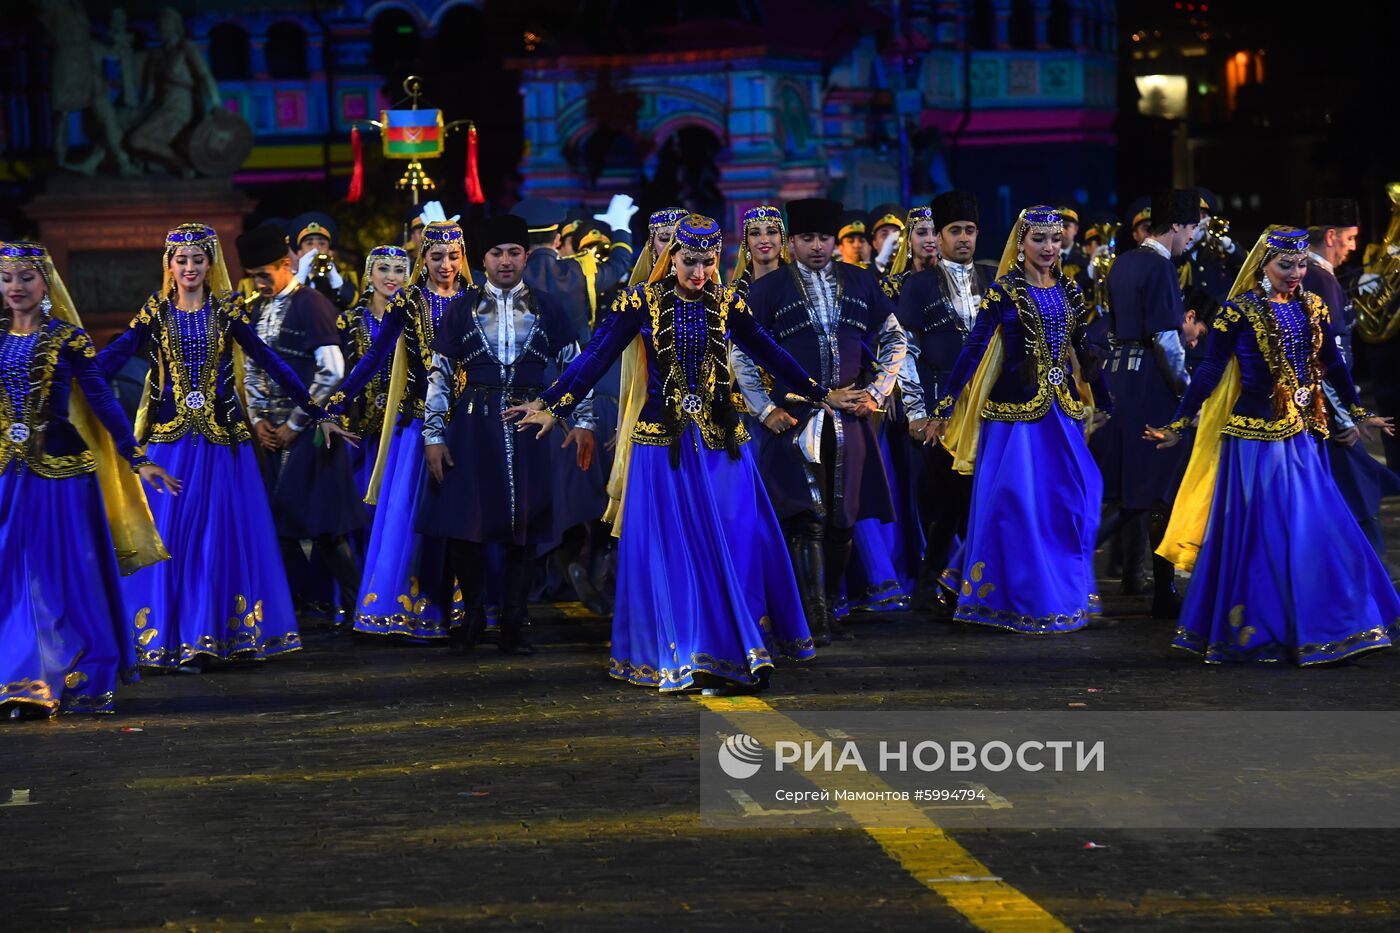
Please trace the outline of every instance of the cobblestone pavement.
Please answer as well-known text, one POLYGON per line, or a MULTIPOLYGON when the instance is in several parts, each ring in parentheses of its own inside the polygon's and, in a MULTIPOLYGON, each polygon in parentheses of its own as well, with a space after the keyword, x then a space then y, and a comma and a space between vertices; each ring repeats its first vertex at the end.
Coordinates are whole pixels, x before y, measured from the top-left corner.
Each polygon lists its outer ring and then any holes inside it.
MULTIPOLYGON (((538 609, 532 638, 544 649, 532 658, 504 658, 489 647, 473 656, 311 629, 304 652, 264 664, 223 667, 202 676, 152 676, 120 695, 117 716, 0 725, 0 843, 6 851, 0 929, 331 930, 509 928, 648 930, 673 923, 686 930, 958 930, 1389 930, 1400 924, 1400 831, 956 831, 950 841, 1004 880, 1019 902, 974 894, 971 908, 928 888, 861 829, 723 831, 702 827, 697 813, 697 702, 618 684, 605 678, 607 623, 566 606, 538 609)), ((1080 634, 1032 640, 893 613, 856 626, 859 640, 827 649, 813 663, 780 669, 763 700, 778 710, 1065 709, 1400 709, 1400 653, 1379 654, 1332 668, 1210 667, 1168 649, 1172 625, 1147 619, 1142 601, 1115 599, 1108 618, 1080 634)), ((1386 515, 1391 539, 1400 541, 1395 514, 1386 515)))

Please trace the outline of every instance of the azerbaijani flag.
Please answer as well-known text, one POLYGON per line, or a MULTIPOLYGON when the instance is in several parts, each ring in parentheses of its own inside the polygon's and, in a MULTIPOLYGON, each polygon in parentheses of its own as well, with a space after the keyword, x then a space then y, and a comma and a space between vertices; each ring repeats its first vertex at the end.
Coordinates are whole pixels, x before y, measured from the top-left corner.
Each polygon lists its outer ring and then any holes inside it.
POLYGON ((410 110, 381 110, 381 116, 384 156, 391 158, 406 158, 410 159, 441 156, 443 149, 443 121, 441 109, 414 109, 410 110))

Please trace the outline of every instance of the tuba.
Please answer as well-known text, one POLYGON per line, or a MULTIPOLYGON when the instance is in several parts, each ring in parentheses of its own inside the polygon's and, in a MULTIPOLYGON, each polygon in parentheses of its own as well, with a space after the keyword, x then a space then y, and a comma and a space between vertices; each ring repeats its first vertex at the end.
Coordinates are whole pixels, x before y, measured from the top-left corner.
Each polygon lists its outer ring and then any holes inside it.
POLYGON ((1118 234, 1122 228, 1120 224, 1106 223, 1102 225, 1102 236, 1100 245, 1089 262, 1089 272, 1092 284, 1092 303, 1101 315, 1108 305, 1107 279, 1116 256, 1118 234))
POLYGON ((1368 245, 1363 266, 1364 278, 1374 275, 1378 280, 1370 280, 1366 287, 1353 289, 1352 296, 1356 313, 1356 330, 1365 342, 1375 344, 1387 342, 1400 333, 1400 275, 1400 182, 1392 182, 1386 185, 1386 193, 1392 204, 1391 218, 1381 243, 1368 245))

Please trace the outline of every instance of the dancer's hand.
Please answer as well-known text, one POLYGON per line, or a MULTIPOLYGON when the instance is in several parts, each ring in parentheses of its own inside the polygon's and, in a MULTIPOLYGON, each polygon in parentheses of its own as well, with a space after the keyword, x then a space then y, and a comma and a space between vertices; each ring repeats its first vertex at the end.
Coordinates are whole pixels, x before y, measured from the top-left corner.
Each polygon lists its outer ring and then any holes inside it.
POLYGON ((357 447, 361 438, 345 429, 333 420, 327 420, 320 423, 318 428, 321 432, 323 440, 328 450, 332 445, 333 438, 339 437, 352 447, 357 447))
POLYGON ((424 450, 425 461, 429 474, 436 482, 441 483, 446 469, 450 469, 455 465, 445 444, 437 444, 425 445, 424 450))
POLYGON ((138 468, 138 474, 144 481, 158 492, 168 492, 173 496, 178 496, 182 487, 181 482, 175 478, 163 468, 153 463, 148 463, 138 468), (158 480, 161 485, 156 485, 158 480))
POLYGON ((553 414, 543 410, 531 410, 521 418, 517 427, 517 431, 523 431, 532 426, 536 426, 540 429, 536 432, 536 439, 544 437, 548 433, 556 426, 557 420, 553 414))
POLYGON ((923 444, 927 444, 929 440, 929 431, 931 424, 931 419, 926 418, 910 421, 908 425, 908 430, 911 437, 923 444))
POLYGON ((1180 440, 1180 435, 1170 428, 1155 428, 1149 425, 1145 427, 1143 439, 1149 441, 1156 441, 1156 449, 1164 449, 1174 447, 1180 440))
POLYGON ((1395 429, 1392 418, 1378 416, 1374 416, 1356 424, 1363 437, 1369 440, 1372 436, 1369 430, 1377 429, 1389 436, 1394 436, 1395 429))
POLYGON ((503 421, 509 422, 513 422, 531 413, 544 410, 544 403, 538 399, 505 409, 502 414, 503 421))
POLYGON ((948 419, 931 418, 928 425, 924 442, 927 447, 942 439, 946 431, 948 423, 948 419))
POLYGON ((862 396, 869 400, 869 394, 860 389, 850 388, 838 388, 830 391, 824 401, 829 407, 849 412, 852 412, 862 396))
POLYGON ((878 404, 870 393, 864 390, 853 390, 855 394, 853 402, 847 409, 849 413, 857 417, 867 417, 874 414, 880 410, 878 404))
POLYGON ((576 445, 576 462, 579 469, 586 472, 591 466, 595 449, 595 437, 592 430, 576 427, 568 431, 560 447, 565 449, 572 444, 576 445))
POLYGON ((260 420, 254 424, 254 434, 259 444, 268 451, 276 450, 278 446, 276 436, 276 430, 268 420, 260 420))
POLYGON ((775 407, 773 411, 763 420, 763 424, 766 429, 775 434, 780 434, 796 426, 798 422, 791 414, 781 407, 775 407))

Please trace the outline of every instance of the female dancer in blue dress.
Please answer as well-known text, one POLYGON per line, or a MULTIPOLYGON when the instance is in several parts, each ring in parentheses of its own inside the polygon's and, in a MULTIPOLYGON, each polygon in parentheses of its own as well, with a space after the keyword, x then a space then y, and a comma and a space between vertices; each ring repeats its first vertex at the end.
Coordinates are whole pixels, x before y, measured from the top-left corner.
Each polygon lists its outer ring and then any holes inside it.
POLYGON ((780 208, 773 205, 759 205, 744 211, 741 222, 742 240, 735 266, 730 276, 729 285, 741 299, 747 299, 749 285, 765 275, 777 270, 790 260, 784 221, 780 208))
POLYGON ((756 470, 732 397, 727 343, 730 339, 788 384, 802 386, 815 403, 830 396, 753 321, 744 303, 718 284, 716 270, 723 239, 714 220, 692 214, 678 225, 674 240, 647 283, 625 290, 583 354, 535 401, 508 409, 504 416, 547 431, 575 408, 595 382, 624 351, 636 356, 628 368, 644 391, 625 384, 616 466, 625 494, 615 513, 615 534, 620 536, 619 579, 609 672, 612 677, 666 692, 698 687, 712 693, 754 690, 765 686, 775 658, 806 659, 815 653, 778 523, 756 470))
POLYGON ((1171 447, 1200 412, 1191 458, 1159 554, 1192 574, 1174 646, 1202 656, 1206 662, 1251 661, 1320 664, 1387 647, 1400 637, 1400 597, 1331 477, 1317 438, 1328 434, 1322 381, 1333 386, 1356 424, 1393 433, 1391 421, 1364 411, 1334 335, 1330 308, 1301 285, 1307 269, 1307 231, 1277 226, 1267 229, 1250 254, 1209 333, 1205 361, 1200 364, 1170 426, 1146 429, 1146 438, 1171 447))
POLYGON ((431 363, 431 344, 445 308, 470 282, 465 260, 462 228, 452 221, 435 221, 424 228, 423 242, 409 284, 386 306, 377 337, 332 398, 329 410, 337 415, 371 387, 392 355, 392 369, 384 404, 385 416, 366 501, 376 504, 354 630, 363 633, 441 640, 451 635, 453 591, 444 539, 421 536, 414 531, 415 508, 428 477, 424 464, 422 434, 428 368, 431 363))
POLYGON ((1067 632, 1083 628, 1098 607, 1093 562, 1103 483, 1086 444, 1084 422, 1097 423, 1092 404, 1107 405, 1107 393, 1096 385, 1092 394, 1080 376, 1079 354, 1084 352, 1087 312, 1080 289, 1058 270, 1064 223, 1055 209, 1041 206, 1025 209, 1011 232, 996 281, 983 300, 973 328, 951 374, 948 393, 932 411, 932 435, 942 438, 960 472, 973 474, 973 495, 955 619, 1029 634, 1067 632))
MULTIPOLYGON (((124 580, 123 589, 141 667, 199 672, 210 659, 259 659, 298 649, 301 644, 268 500, 236 389, 235 344, 254 358, 316 422, 326 418, 292 370, 257 337, 239 300, 233 299, 218 237, 212 227, 187 222, 166 235, 163 289, 150 297, 124 333, 97 356, 97 364, 109 379, 137 352, 152 361, 135 433, 151 460, 183 479, 185 495, 156 497, 151 503, 155 524, 173 559, 138 572, 124 580)), ((328 435, 345 434, 333 425, 325 425, 328 435)))
POLYGON ((135 473, 161 492, 178 495, 179 483, 140 452, 124 416, 94 362, 95 350, 43 245, 14 241, 0 247, 0 282, 5 304, 0 316, 0 608, 0 716, 52 715, 56 712, 111 712, 118 680, 135 680, 136 660, 122 605, 119 575, 169 557, 160 542, 135 473))
MULTIPOLYGON (((369 353, 384 327, 384 318, 394 297, 407 281, 411 264, 407 250, 394 245, 381 245, 371 250, 366 260, 363 279, 364 287, 356 304, 340 314, 337 322, 344 338, 347 362, 352 367, 369 353)), ((377 457, 378 443, 382 431, 391 377, 391 361, 387 360, 371 378, 361 398, 348 407, 345 423, 350 430, 364 439, 356 454, 356 481, 361 490, 367 489, 377 457)), ((366 505, 371 515, 374 507, 366 505)))

